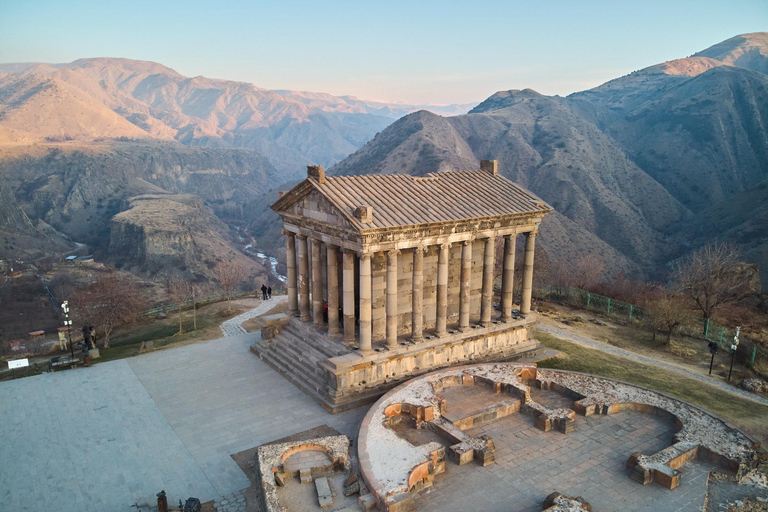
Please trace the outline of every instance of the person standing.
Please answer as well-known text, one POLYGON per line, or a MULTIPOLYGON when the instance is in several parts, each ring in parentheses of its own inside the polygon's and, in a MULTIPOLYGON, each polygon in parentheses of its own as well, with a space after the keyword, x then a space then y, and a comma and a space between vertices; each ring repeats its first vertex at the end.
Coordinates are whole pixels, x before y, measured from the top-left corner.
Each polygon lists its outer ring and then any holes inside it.
POLYGON ((271 299, 272 297, 272 290, 271 286, 268 286, 267 291, 268 295, 268 299, 271 299))
POLYGON ((89 345, 84 339, 83 343, 82 354, 84 366, 89 367, 90 365, 89 349, 89 345))
POLYGON ((266 285, 262 284, 261 288, 262 294, 262 300, 267 300, 267 289, 266 285))

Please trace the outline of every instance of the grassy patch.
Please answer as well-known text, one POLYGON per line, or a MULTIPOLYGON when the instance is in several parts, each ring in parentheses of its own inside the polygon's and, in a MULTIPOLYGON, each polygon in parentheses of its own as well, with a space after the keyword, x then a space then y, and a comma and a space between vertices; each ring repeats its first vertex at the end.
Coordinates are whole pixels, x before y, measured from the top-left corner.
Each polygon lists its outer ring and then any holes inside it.
POLYGON ((539 331, 536 338, 545 346, 561 352, 561 356, 539 362, 540 367, 576 371, 609 377, 651 388, 682 399, 712 412, 731 422, 756 440, 761 441, 768 439, 768 406, 744 399, 692 378, 683 376, 655 366, 638 363, 631 360, 578 345, 547 333, 539 331))

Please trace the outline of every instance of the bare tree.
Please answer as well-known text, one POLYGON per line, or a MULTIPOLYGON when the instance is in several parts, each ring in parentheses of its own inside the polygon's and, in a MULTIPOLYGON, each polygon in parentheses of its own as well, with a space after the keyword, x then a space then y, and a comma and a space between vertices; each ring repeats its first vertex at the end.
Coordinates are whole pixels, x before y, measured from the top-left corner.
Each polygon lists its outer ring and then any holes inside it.
POLYGON ((605 266, 599 257, 583 255, 575 261, 571 269, 571 275, 575 287, 583 289, 587 289, 599 284, 603 277, 605 266))
POLYGON ((142 310, 146 309, 147 302, 144 296, 135 285, 111 272, 103 277, 86 289, 78 291, 73 297, 73 309, 79 322, 94 323, 97 329, 101 329, 104 334, 103 348, 109 348, 109 337, 116 326, 134 321, 142 310))
POLYGON ((656 286, 649 295, 645 305, 652 323, 653 333, 653 340, 655 341, 656 332, 660 326, 664 328, 668 331, 666 342, 667 346, 670 343, 673 330, 685 322, 688 316, 688 312, 684 298, 668 290, 661 286, 656 286))
POLYGON ((695 251, 681 262, 674 271, 674 279, 681 293, 691 299, 702 313, 705 319, 710 319, 717 309, 725 305, 738 303, 754 292, 753 280, 756 273, 753 267, 740 261, 740 252, 734 245, 719 243, 705 246, 695 251))
POLYGON ((214 268, 214 272, 228 301, 228 307, 231 307, 231 299, 241 282, 243 282, 247 276, 247 269, 236 261, 219 262, 214 268))
POLYGON ((192 285, 184 279, 176 276, 168 281, 166 287, 168 295, 171 300, 178 308, 179 320, 179 330, 177 334, 181 334, 184 332, 183 325, 183 309, 187 301, 193 298, 194 294, 192 285))

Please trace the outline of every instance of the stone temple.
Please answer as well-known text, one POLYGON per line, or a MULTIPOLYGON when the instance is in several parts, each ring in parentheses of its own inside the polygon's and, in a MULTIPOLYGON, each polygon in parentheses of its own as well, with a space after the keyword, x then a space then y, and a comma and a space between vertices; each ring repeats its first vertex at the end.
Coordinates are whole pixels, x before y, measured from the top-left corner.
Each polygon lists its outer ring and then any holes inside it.
POLYGON ((439 368, 474 362, 511 360, 534 355, 542 351, 535 337, 536 316, 530 312, 535 242, 541 220, 552 208, 535 195, 498 174, 497 161, 482 161, 479 171, 431 173, 424 176, 384 175, 327 177, 322 167, 310 165, 306 179, 278 199, 271 207, 282 217, 287 250, 287 284, 290 313, 265 318, 261 338, 251 350, 332 412, 337 412, 371 401, 404 380, 439 368), (512 303, 516 244, 519 235, 524 235, 522 295, 518 311, 512 303), (498 238, 503 237, 500 304, 493 302, 498 238))

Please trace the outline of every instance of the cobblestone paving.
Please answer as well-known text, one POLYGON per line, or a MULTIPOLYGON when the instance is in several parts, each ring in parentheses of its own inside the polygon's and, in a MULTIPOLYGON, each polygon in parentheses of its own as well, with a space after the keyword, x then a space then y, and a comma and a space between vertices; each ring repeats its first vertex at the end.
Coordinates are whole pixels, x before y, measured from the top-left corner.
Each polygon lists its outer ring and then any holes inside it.
POLYGON ((287 296, 283 295, 278 296, 274 295, 271 300, 264 301, 257 307, 223 322, 220 326, 224 337, 228 337, 246 334, 246 330, 240 325, 245 321, 265 313, 276 306, 280 303, 287 300, 287 296))
POLYGON ((419 512, 448 512, 472 510, 507 512, 539 512, 545 496, 555 491, 570 496, 581 496, 591 503, 594 510, 602 512, 642 511, 647 512, 688 511, 702 510, 709 466, 696 461, 683 466, 682 485, 671 491, 654 484, 643 486, 631 480, 624 463, 632 452, 639 451, 650 454, 669 445, 673 434, 672 424, 657 417, 632 412, 609 416, 576 417, 576 431, 567 435, 555 431, 543 432, 533 427, 534 420, 526 415, 514 414, 489 425, 467 431, 472 435, 487 434, 493 438, 496 448, 496 463, 483 468, 473 463, 461 467, 447 461, 445 473, 437 476, 433 487, 425 491, 414 500, 419 512))
POLYGON ((722 390, 752 400, 768 405, 768 399, 741 389, 718 381, 696 373, 691 372, 680 366, 644 356, 616 347, 611 346, 586 337, 580 336, 546 325, 539 325, 537 328, 544 331, 588 347, 592 348, 615 355, 628 358, 640 363, 657 366, 717 387, 722 390))
POLYGON ((221 497, 221 500, 214 501, 214 506, 218 512, 245 512, 246 508, 246 499, 242 492, 238 491, 221 497))

